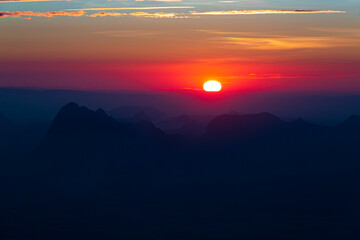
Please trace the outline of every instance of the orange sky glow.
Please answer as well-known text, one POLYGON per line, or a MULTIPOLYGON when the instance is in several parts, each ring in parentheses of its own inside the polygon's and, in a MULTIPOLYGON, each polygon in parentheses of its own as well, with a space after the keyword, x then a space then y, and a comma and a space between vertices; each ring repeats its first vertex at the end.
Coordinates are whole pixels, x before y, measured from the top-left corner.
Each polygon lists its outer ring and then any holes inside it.
POLYGON ((360 18, 357 13, 358 5, 350 0, 340 6, 334 2, 321 1, 315 5, 309 1, 302 2, 296 1, 289 7, 274 1, 250 4, 234 3, 214 3, 210 1, 203 1, 196 5, 191 1, 162 2, 144 2, 126 1, 106 3, 95 1, 90 8, 88 3, 67 1, 63 2, 55 1, 0 1, 0 5, 4 8, 0 12, 0 25, 4 34, 0 34, 0 72, 2 76, 0 86, 19 86, 48 88, 118 90, 125 89, 158 90, 202 89, 202 85, 206 80, 215 79, 222 83, 225 91, 275 90, 280 91, 360 91, 360 18))

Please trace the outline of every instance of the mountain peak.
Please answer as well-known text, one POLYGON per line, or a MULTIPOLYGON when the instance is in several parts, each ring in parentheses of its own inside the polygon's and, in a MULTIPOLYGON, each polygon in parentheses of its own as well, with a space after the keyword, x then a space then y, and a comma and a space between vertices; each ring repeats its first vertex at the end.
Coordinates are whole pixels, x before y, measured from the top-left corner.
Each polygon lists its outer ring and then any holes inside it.
POLYGON ((81 131, 87 129, 91 129, 95 130, 100 128, 103 130, 112 126, 116 124, 115 120, 107 115, 104 110, 100 109, 93 111, 83 106, 79 106, 77 103, 71 102, 62 107, 55 118, 51 127, 49 130, 49 134, 60 134, 63 132, 76 132, 81 131))
POLYGON ((72 108, 72 109, 81 107, 76 103, 74 102, 71 102, 66 104, 61 108, 65 109, 69 109, 72 108))
POLYGON ((72 119, 77 118, 83 118, 89 115, 91 115, 93 117, 108 118, 108 116, 104 110, 100 108, 98 110, 94 111, 90 110, 86 107, 82 106, 79 106, 77 103, 71 102, 61 108, 56 117, 56 118, 71 117, 72 119))

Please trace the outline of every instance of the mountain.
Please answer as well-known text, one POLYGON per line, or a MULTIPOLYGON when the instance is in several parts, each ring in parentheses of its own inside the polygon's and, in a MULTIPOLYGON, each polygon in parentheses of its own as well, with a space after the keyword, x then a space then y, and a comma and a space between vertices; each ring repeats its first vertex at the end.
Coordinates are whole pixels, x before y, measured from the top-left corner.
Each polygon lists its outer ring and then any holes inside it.
MULTIPOLYGON (((19 88, 4 88, 0 87, 0 104, 1 108, 7 115, 11 119, 18 123, 43 122, 48 122, 53 120, 59 109, 67 103, 73 101, 93 109, 101 107, 107 111, 118 108, 120 106, 140 106, 144 105, 160 109, 166 116, 175 116, 180 113, 190 115, 195 114, 214 114, 213 110, 218 107, 223 113, 227 113, 232 110, 238 111, 242 113, 257 112, 265 111, 275 113, 279 116, 300 116, 313 122, 324 124, 335 124, 339 122, 352 114, 360 112, 360 95, 322 95, 296 94, 292 93, 286 94, 270 93, 261 92, 257 93, 252 92, 239 94, 231 94, 225 97, 212 102, 205 101, 196 95, 186 92, 160 91, 87 91, 65 90, 29 89, 19 88)), ((286 120, 293 120, 293 118, 286 118, 286 120)), ((136 113, 126 117, 131 117, 136 113)))
POLYGON ((353 115, 351 116, 343 122, 338 125, 338 127, 350 129, 360 129, 360 116, 356 115, 353 115))
POLYGON ((107 115, 104 110, 100 109, 93 111, 70 102, 61 109, 55 118, 45 138, 42 148, 46 148, 53 149, 61 146, 67 148, 62 150, 74 151, 74 153, 83 154, 93 158, 92 152, 108 151, 114 153, 122 154, 126 152, 128 154, 144 154, 148 151, 156 151, 156 145, 164 140, 165 136, 161 130, 155 128, 153 124, 149 122, 133 123, 130 122, 122 123, 107 115), (135 148, 141 148, 142 151, 136 151, 135 148))
POLYGON ((231 115, 230 114, 222 115, 215 118, 210 122, 207 128, 206 137, 212 139, 219 139, 248 138, 271 133, 285 126, 285 122, 276 116, 269 113, 261 113, 257 114, 231 115))
POLYGON ((96 111, 91 111, 85 107, 81 107, 75 103, 70 103, 62 107, 55 118, 52 125, 49 130, 47 136, 47 140, 58 137, 68 137, 69 135, 90 134, 97 132, 108 131, 113 128, 117 126, 117 121, 110 117, 108 117, 104 110, 100 109, 96 111))
POLYGON ((119 122, 101 109, 94 111, 74 103, 70 103, 62 107, 55 118, 41 145, 36 150, 31 157, 32 161, 27 161, 27 171, 36 176, 37 182, 31 182, 39 191, 57 195, 65 194, 74 194, 78 196, 91 196, 105 189, 110 189, 116 196, 127 193, 140 185, 147 185, 156 180, 170 152, 176 152, 178 139, 166 135, 150 122, 133 123, 129 122, 119 122))
POLYGON ((153 107, 133 106, 123 106, 109 111, 109 115, 110 115, 119 120, 124 122, 127 121, 137 122, 142 121, 153 121, 151 122, 157 121, 161 119, 165 116, 162 112, 153 107))
POLYGON ((159 121, 154 124, 165 132, 169 134, 180 134, 189 136, 198 137, 204 134, 206 129, 206 127, 210 121, 213 117, 212 115, 183 115, 179 116, 170 118, 160 121, 159 121))
MULTIPOLYGON (((358 125, 358 117, 352 117, 340 124, 332 127, 313 124, 301 119, 285 121, 270 113, 248 114, 228 114, 215 117, 208 125, 206 132, 202 137, 196 138, 167 134, 149 122, 121 122, 110 116, 103 109, 91 110, 71 102, 60 109, 42 142, 35 152, 15 161, 9 166, 0 161, 0 182, 4 195, 1 199, 0 238, 9 239, 26 239, 31 236, 37 239, 188 239, 289 239, 302 240, 305 235, 313 239, 357 239, 360 208, 359 180, 360 164, 358 160, 360 135, 353 131, 358 125)), ((196 119, 190 116, 183 116, 168 122, 170 127, 179 126, 184 123, 192 125, 196 119)))

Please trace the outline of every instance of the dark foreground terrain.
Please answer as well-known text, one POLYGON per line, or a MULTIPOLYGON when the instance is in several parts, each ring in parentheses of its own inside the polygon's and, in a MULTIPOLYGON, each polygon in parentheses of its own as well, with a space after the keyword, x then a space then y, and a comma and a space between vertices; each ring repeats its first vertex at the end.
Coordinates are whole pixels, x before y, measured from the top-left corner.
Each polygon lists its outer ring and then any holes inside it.
POLYGON ((0 115, 1 158, 0 239, 136 239, 140 240, 213 239, 271 239, 278 240, 305 239, 344 240, 360 238, 360 117, 353 116, 333 127, 312 124, 300 119, 293 121, 285 121, 269 113, 243 115, 237 114, 220 115, 212 119, 201 137, 195 137, 165 133, 150 122, 143 121, 129 122, 116 120, 100 109, 95 112, 71 102, 62 108, 52 123, 21 128, 0 115))

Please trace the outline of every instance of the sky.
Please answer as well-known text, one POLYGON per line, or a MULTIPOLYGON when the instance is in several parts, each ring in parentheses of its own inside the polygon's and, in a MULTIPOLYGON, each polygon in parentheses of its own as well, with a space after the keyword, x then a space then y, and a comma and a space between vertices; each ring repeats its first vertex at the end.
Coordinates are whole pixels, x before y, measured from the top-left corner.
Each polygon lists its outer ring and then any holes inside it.
POLYGON ((228 1, 202 0, 197 1, 183 0, 144 1, 124 0, 70 0, 66 1, 28 0, 0 0, 0 87, 25 87, 59 89, 94 90, 163 90, 170 91, 191 90, 196 91, 201 89, 203 82, 213 79, 221 82, 225 91, 243 92, 260 91, 273 91, 327 93, 360 93, 360 0, 250 0, 228 1))

